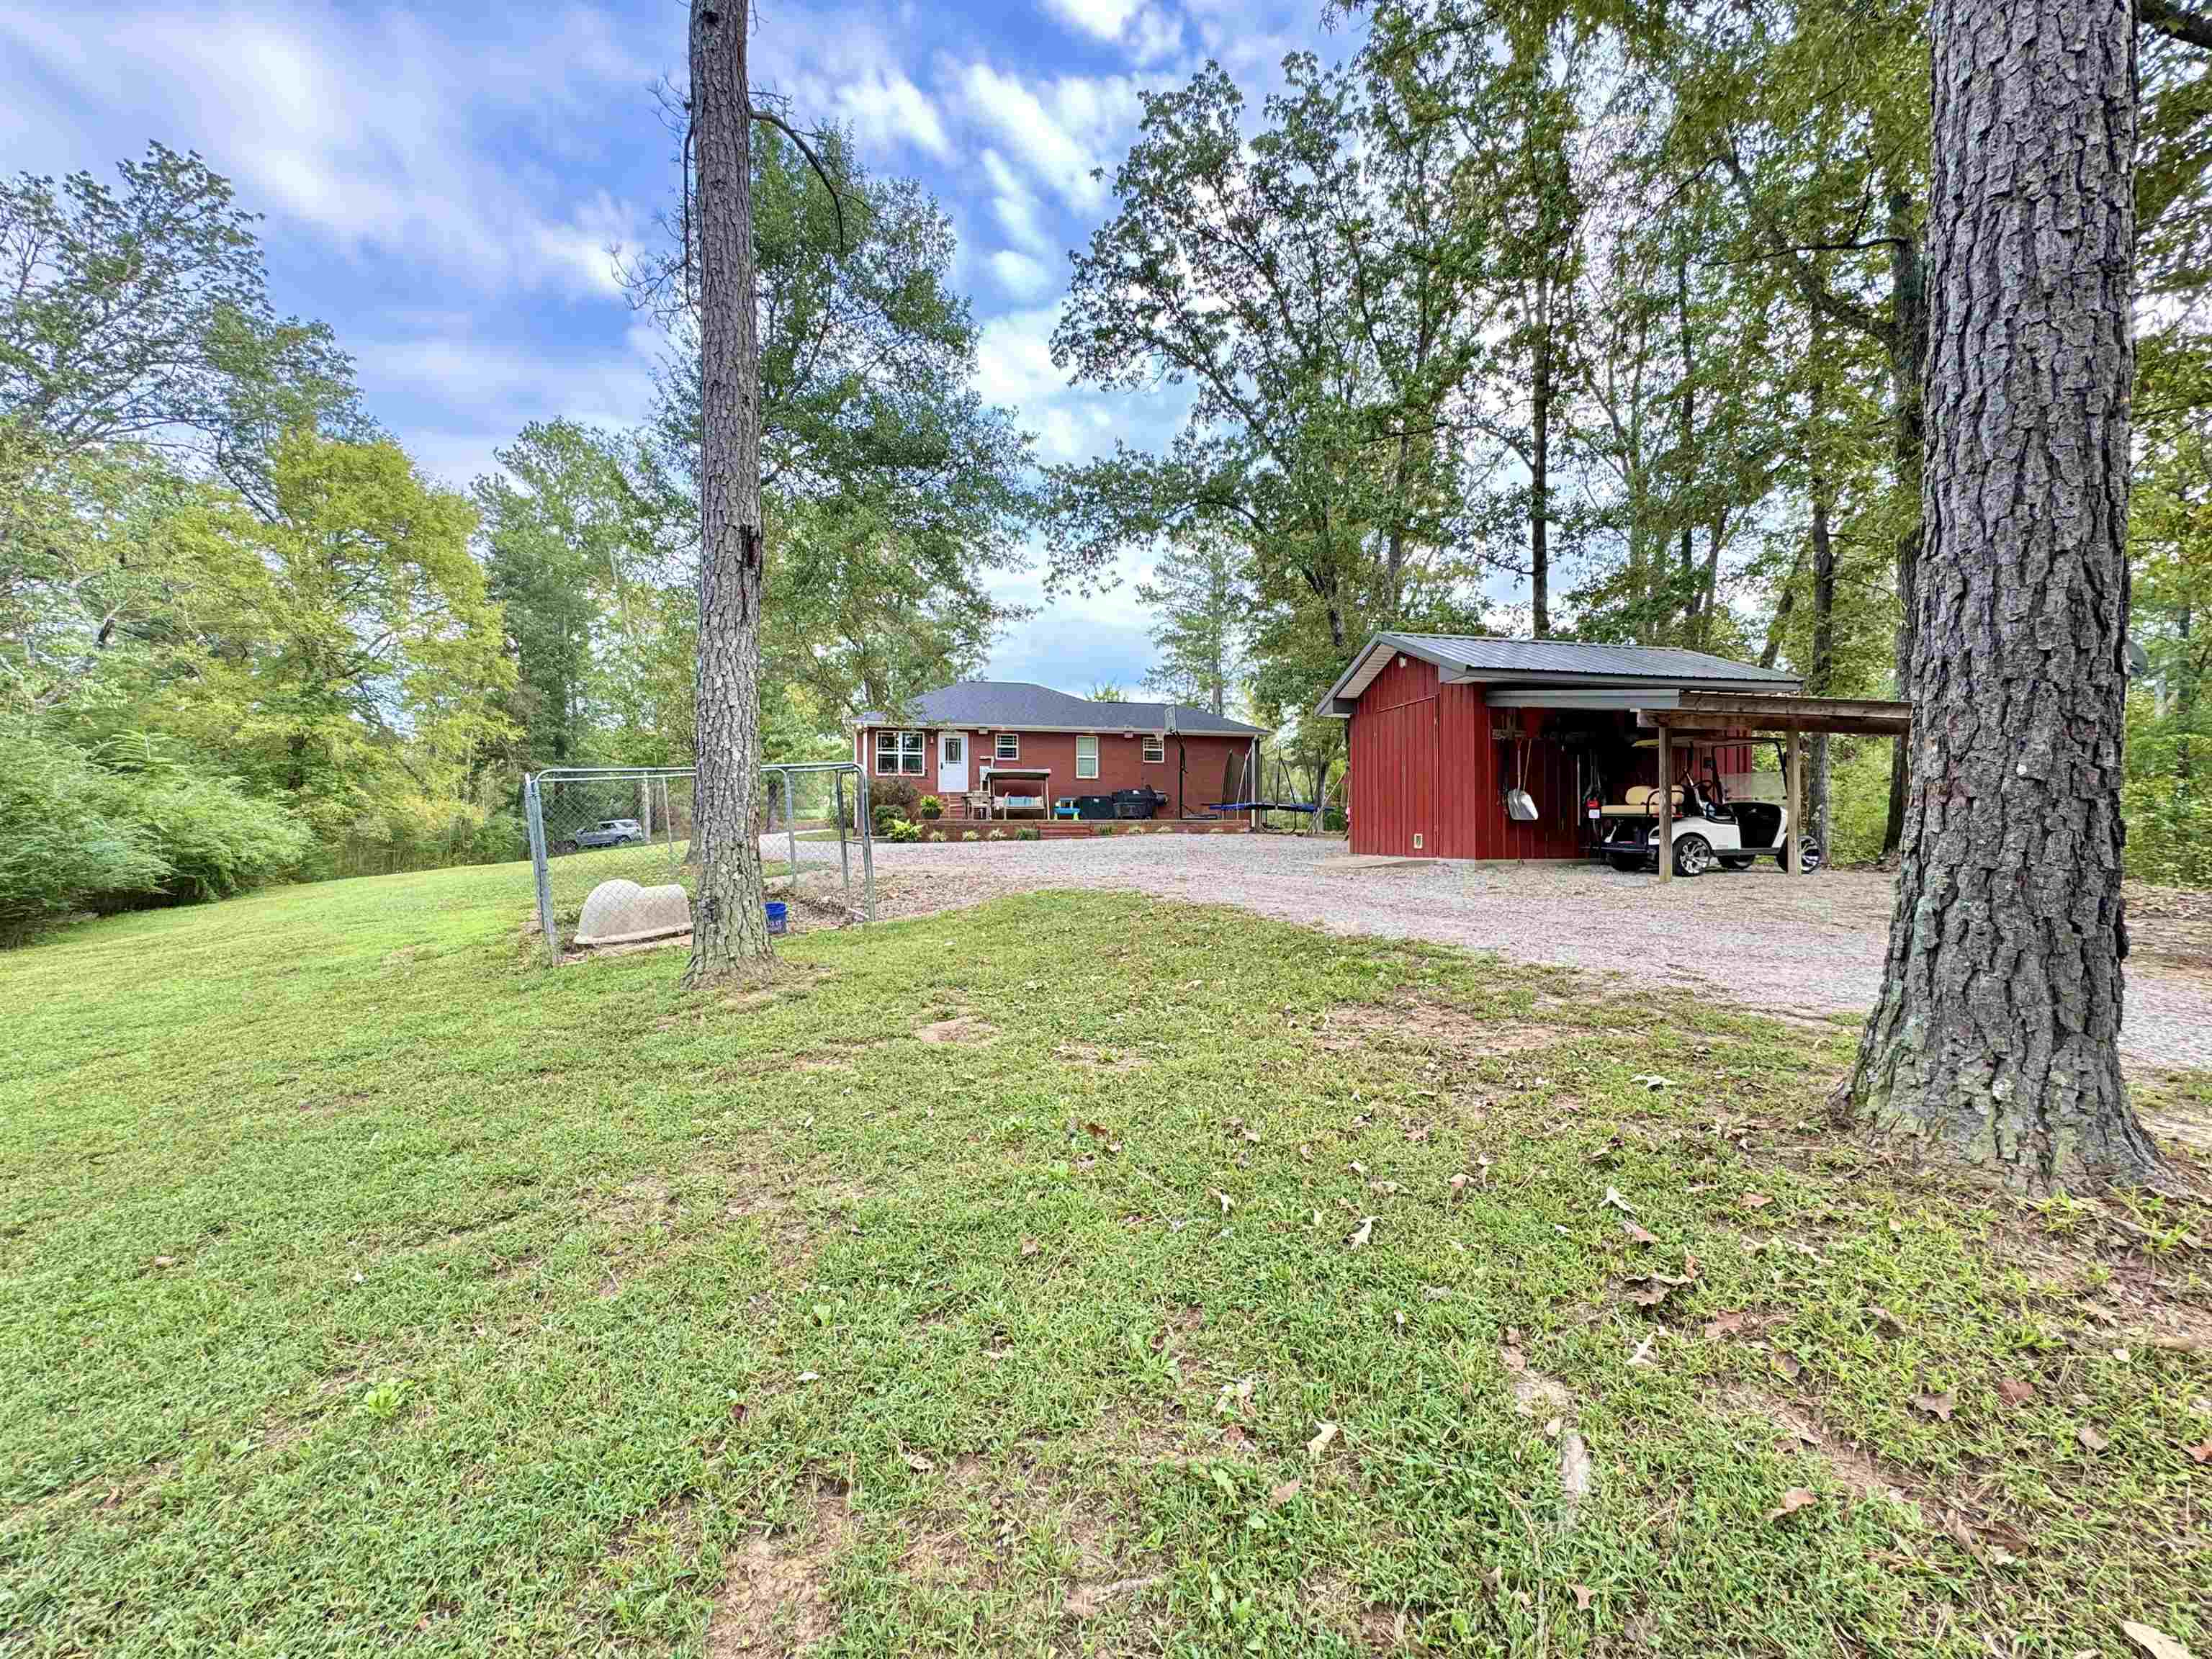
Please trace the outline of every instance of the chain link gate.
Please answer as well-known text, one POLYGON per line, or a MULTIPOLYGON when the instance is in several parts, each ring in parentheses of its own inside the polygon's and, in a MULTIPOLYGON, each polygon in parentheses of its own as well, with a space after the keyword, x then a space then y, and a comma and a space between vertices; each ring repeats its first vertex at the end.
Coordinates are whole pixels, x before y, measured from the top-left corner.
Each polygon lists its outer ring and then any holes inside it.
MULTIPOLYGON (((549 960, 558 963, 571 951, 670 939, 689 933, 697 872, 691 855, 696 772, 689 768, 573 768, 550 769, 525 777, 524 791, 538 919, 549 960)), ((875 899, 867 775, 856 763, 772 764, 763 768, 761 845, 767 897, 783 905, 792 930, 872 921, 875 899)))

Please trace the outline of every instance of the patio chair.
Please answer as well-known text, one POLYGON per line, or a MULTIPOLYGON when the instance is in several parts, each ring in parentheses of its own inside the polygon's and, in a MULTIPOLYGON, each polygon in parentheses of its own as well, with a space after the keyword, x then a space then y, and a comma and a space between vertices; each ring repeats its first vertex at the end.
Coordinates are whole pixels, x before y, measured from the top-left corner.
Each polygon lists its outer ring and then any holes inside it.
POLYGON ((988 820, 993 817, 992 805, 994 797, 988 790, 965 792, 964 797, 966 814, 969 818, 988 820))
POLYGON ((1052 817, 1056 820, 1076 820, 1080 817, 1075 800, 1072 798, 1059 798, 1054 804, 1052 817))

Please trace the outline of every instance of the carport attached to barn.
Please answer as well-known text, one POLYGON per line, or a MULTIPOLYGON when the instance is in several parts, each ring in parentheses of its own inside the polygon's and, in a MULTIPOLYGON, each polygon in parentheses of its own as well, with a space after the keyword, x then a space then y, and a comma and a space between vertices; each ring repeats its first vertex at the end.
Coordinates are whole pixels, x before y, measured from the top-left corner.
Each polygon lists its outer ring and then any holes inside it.
MULTIPOLYGON (((1794 675, 1680 648, 1384 633, 1369 641, 1316 711, 1349 721, 1351 848, 1354 853, 1471 859, 1565 859, 1585 854, 1584 800, 1617 798, 1630 787, 1659 781, 1657 746, 1638 748, 1638 710, 1673 710, 1683 698, 1726 704, 1737 696, 1748 714, 1783 700, 1808 708, 1823 701, 1800 697, 1794 675), (1537 808, 1534 821, 1516 821, 1506 811, 1504 790, 1524 787, 1537 808)), ((1726 741, 1731 732, 1709 711, 1675 729, 1696 732, 1723 775, 1751 772, 1753 731, 1777 729, 1762 720, 1746 723, 1741 745, 1726 741)))

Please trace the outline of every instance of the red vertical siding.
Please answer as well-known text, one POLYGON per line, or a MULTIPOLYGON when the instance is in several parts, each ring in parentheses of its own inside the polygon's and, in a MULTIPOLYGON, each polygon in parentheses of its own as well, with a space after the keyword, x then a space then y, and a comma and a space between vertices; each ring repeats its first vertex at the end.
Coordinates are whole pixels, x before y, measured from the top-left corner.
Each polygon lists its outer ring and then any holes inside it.
POLYGON ((1434 665, 1413 658, 1399 658, 1385 666, 1359 699, 1350 732, 1351 801, 1351 848, 1354 853, 1391 855, 1438 854, 1437 683, 1434 665))

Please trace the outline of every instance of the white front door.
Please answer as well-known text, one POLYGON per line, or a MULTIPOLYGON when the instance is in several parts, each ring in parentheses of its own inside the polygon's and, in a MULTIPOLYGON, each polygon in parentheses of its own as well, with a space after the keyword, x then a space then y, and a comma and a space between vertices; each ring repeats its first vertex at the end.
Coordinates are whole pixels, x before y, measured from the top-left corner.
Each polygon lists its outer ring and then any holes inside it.
POLYGON ((966 793, 969 787, 967 736, 961 732, 944 732, 939 735, 939 763, 938 771, 937 792, 941 798, 966 793))

